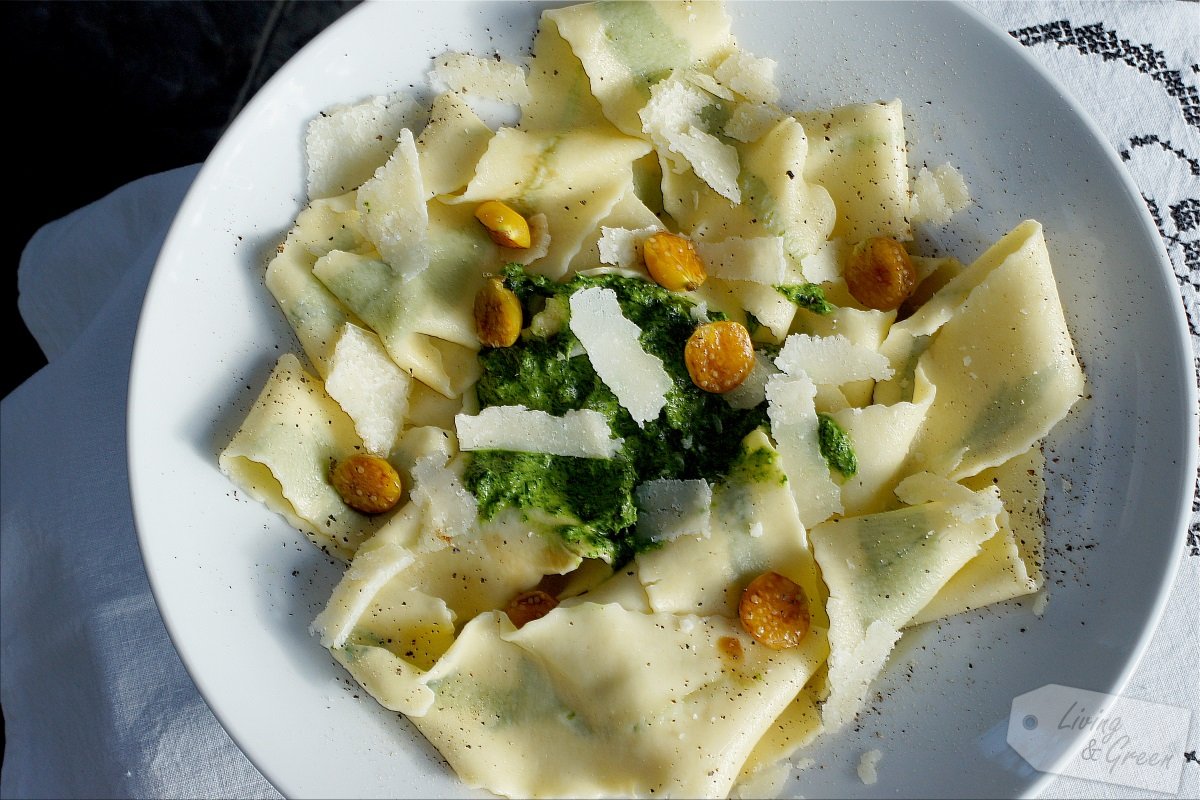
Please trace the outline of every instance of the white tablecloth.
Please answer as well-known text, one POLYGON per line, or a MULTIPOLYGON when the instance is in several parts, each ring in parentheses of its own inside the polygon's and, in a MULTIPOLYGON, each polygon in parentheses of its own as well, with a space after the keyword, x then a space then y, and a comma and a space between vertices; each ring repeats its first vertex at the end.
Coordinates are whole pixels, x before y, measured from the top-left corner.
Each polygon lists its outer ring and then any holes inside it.
MULTIPOLYGON (((279 797, 233 744, 200 697, 171 645, 149 589, 134 532, 126 469, 125 408, 131 346, 146 283, 172 216, 198 169, 194 166, 144 178, 42 229, 28 244, 19 267, 20 312, 51 362, 0 404, 0 622, 0 695, 8 734, 0 786, 2 797, 279 797)), ((1106 132, 1140 188, 1158 225, 1177 275, 1195 346, 1200 310, 1200 3, 1169 0, 1162 2, 975 2, 976 7, 1015 37, 1063 83, 1106 132)), ((1194 753, 1200 727, 1199 688, 1200 512, 1194 514, 1173 596, 1149 650, 1125 691, 1127 696, 1189 708, 1194 713, 1189 748, 1194 753)), ((1045 797, 1129 797, 1139 793, 1114 785, 1057 777, 1045 797)), ((1179 797, 1200 797, 1200 762, 1185 762, 1179 797)))

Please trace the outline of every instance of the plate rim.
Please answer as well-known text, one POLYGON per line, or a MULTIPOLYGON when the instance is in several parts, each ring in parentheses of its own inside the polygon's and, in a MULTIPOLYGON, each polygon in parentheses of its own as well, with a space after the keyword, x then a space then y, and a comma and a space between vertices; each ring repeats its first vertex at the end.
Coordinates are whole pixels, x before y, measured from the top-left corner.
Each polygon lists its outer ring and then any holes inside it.
MULTIPOLYGON (((1191 476, 1191 489, 1182 493, 1175 515, 1174 554, 1166 567, 1163 580, 1157 585, 1151 613, 1113 687, 1105 690, 1108 694, 1122 695, 1140 666, 1153 639, 1162 623, 1168 603, 1176 585, 1183 561, 1181 553, 1189 530, 1192 507, 1200 480, 1200 394, 1195 381, 1184 381, 1185 391, 1184 406, 1190 410, 1185 417, 1186 448, 1182 474, 1191 476)), ((1142 198, 1141 190, 1096 121, 1058 76, 1045 67, 1006 31, 966 0, 950 0, 999 37, 1010 50, 1032 67, 1060 96, 1062 100, 1084 125, 1094 140, 1101 143, 1110 167, 1122 183, 1129 197, 1142 198)), ((1171 305, 1174 333, 1184 352, 1191 352, 1194 366, 1197 356, 1185 314, 1178 295, 1178 286, 1169 254, 1145 203, 1136 203, 1138 220, 1156 252, 1155 267, 1159 277, 1172 288, 1176 302, 1171 305)), ((1049 771, 1040 771, 1024 797, 1038 798, 1072 758, 1071 749, 1065 749, 1049 771)), ((1074 739, 1079 742, 1084 735, 1081 731, 1074 739)))

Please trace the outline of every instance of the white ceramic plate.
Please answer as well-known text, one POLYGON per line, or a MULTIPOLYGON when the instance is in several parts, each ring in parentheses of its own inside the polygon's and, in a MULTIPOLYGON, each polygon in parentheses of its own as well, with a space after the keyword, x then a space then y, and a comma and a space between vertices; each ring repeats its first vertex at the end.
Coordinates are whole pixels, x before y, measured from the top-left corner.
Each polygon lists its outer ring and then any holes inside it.
MULTIPOLYGON (((961 168, 979 203, 922 244, 970 260, 1020 220, 1032 216, 1044 224, 1066 312, 1090 381, 1090 394, 1054 432, 1050 445, 1048 609, 1038 620, 1025 600, 983 610, 905 634, 860 729, 825 741, 814 753, 824 768, 804 771, 791 789, 806 796, 1015 796, 1035 793, 1044 780, 1007 747, 1004 736, 1012 698, 1050 682, 1111 692, 1122 688, 1158 620, 1174 571, 1191 494, 1197 439, 1189 348, 1169 264, 1138 193, 1093 125, 1011 39, 957 4, 732 4, 735 34, 747 50, 777 59, 787 107, 820 106, 898 97, 905 102, 913 166, 951 161, 961 168), (885 752, 878 785, 864 786, 854 772, 860 753, 876 746, 885 752)), ((303 130, 308 119, 324 107, 413 86, 417 99, 427 99, 424 77, 431 58, 450 48, 517 58, 528 51, 540 6, 524 3, 384 3, 359 6, 317 38, 270 81, 230 128, 195 181, 164 246, 146 300, 134 353, 129 410, 130 475, 138 530, 151 583, 170 633, 199 689, 236 742, 280 791, 293 797, 470 796, 413 727, 357 690, 307 630, 341 572, 284 521, 238 493, 217 469, 217 455, 235 431, 282 350, 299 348, 261 280, 265 263, 304 202, 303 130)))

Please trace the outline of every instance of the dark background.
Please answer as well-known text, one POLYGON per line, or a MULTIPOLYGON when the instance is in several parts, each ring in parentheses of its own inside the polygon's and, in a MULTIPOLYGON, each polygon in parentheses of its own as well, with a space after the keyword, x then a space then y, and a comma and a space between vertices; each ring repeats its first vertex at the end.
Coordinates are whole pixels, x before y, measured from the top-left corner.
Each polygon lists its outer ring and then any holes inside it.
MULTIPOLYGON (((0 30, 6 34, 0 53, 0 74, 5 76, 6 171, 10 178, 6 206, 7 230, 2 238, 3 312, 10 343, 0 381, 0 398, 8 394, 47 362, 19 316, 17 272, 22 249, 37 229, 139 177, 203 161, 239 110, 295 52, 359 0, 174 0, 103 2, 4 0, 0 4, 0 30)), ((0 720, 0 749, 5 741, 0 720)))
POLYGON ((2 398, 47 362, 19 317, 17 271, 22 249, 39 227, 97 199, 135 178, 203 161, 235 115, 274 72, 315 35, 356 4, 358 0, 171 0, 108 2, 6 0, 0 3, 0 29, 7 35, 0 62, 5 81, 6 170, 10 176, 3 247, 4 307, 10 344, 0 384, 2 398))

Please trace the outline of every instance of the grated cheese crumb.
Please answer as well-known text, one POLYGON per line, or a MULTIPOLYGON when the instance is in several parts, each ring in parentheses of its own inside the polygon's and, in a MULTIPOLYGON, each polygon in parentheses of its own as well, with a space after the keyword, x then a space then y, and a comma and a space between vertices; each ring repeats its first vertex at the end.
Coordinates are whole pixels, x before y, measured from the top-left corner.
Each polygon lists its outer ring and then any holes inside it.
POLYGON ((867 785, 874 785, 877 781, 877 766, 882 757, 882 752, 878 749, 873 749, 863 753, 860 759, 857 770, 861 781, 867 785))
POLYGON ((927 222, 940 225, 947 223, 954 214, 967 208, 971 202, 969 190, 961 173, 949 163, 937 166, 932 172, 928 167, 922 167, 914 183, 909 215, 912 222, 927 222))
POLYGON ((1039 618, 1043 616, 1048 605, 1050 597, 1048 593, 1044 588, 1034 596, 1032 608, 1033 613, 1039 618))

